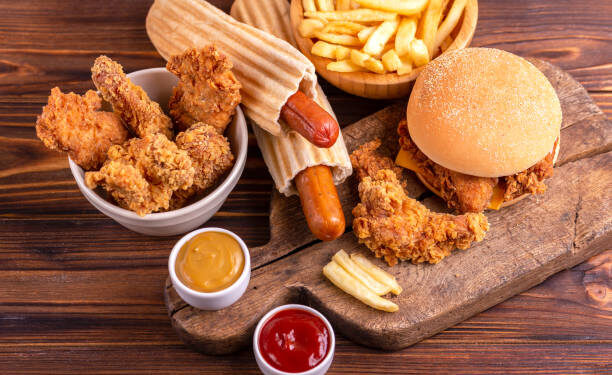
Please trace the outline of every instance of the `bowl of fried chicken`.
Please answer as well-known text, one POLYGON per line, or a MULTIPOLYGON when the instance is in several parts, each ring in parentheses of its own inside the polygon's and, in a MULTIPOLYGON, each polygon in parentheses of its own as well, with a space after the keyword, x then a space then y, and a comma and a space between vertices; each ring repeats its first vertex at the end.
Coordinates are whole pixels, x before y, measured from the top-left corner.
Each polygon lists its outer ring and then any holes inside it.
POLYGON ((130 230, 147 235, 174 235, 188 232, 202 225, 218 211, 240 178, 246 161, 248 134, 245 120, 240 107, 240 84, 231 71, 232 65, 228 58, 212 46, 191 49, 172 57, 165 68, 155 68, 136 71, 126 75, 119 63, 106 56, 97 57, 92 68, 92 79, 99 92, 90 90, 83 95, 64 93, 58 88, 54 88, 36 124, 37 135, 47 147, 67 153, 72 174, 85 198, 101 212, 130 230))

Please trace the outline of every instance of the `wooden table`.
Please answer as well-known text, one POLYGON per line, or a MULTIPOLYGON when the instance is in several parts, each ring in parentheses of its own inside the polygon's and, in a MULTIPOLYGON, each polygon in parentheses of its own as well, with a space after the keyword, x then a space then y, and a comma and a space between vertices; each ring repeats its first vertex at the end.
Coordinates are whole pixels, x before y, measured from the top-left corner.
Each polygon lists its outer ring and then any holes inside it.
MULTIPOLYGON (((94 58, 103 53, 119 60, 128 71, 163 65, 144 31, 144 18, 151 1, 0 0, 0 274, 0 374, 33 373, 257 373, 257 368, 250 349, 232 356, 214 357, 201 355, 184 347, 172 330, 161 298, 169 251, 176 238, 150 238, 130 232, 99 213, 80 194, 69 171, 65 156, 46 150, 35 136, 33 124, 52 86, 81 93, 92 87, 89 70, 94 58)), ((494 372, 597 373, 612 371, 612 250, 572 269, 560 273, 538 286, 410 348, 392 354, 364 348, 338 337, 337 352, 330 373, 423 373, 436 372, 489 373, 494 372)), ((495 47, 546 60, 564 68, 586 87, 599 106, 612 118, 612 3, 608 1, 526 1, 480 0, 480 17, 473 45, 495 47)), ((252 137, 246 169, 237 187, 219 213, 206 225, 225 227, 239 234, 252 247, 268 241, 267 211, 272 183, 252 137)), ((350 96, 322 82, 342 125, 347 125, 392 103, 366 100, 350 96)), ((217 0, 212 2, 228 11, 231 0, 217 0)))

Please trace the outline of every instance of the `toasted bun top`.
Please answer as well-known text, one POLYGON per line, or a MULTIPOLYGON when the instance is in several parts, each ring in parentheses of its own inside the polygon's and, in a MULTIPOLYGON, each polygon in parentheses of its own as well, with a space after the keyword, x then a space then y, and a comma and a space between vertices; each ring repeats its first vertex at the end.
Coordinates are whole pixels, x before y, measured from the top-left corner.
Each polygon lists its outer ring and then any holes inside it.
POLYGON ((416 80, 407 108, 407 121, 410 135, 420 150, 435 162, 449 169, 466 174, 484 177, 497 177, 511 175, 527 169, 545 157, 552 149, 555 141, 559 135, 562 117, 560 103, 552 86, 544 75, 534 66, 523 58, 501 50, 486 48, 466 48, 444 54, 427 65, 416 80))

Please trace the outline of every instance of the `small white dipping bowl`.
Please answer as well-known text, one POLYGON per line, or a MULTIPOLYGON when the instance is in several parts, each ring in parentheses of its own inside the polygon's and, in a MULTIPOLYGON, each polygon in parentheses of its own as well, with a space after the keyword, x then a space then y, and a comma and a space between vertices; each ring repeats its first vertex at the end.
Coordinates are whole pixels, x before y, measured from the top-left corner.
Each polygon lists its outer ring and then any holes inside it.
POLYGON ((327 372, 333 360, 335 348, 335 335, 332 327, 328 320, 323 315, 313 308, 299 304, 288 304, 277 307, 273 309, 263 316, 256 327, 253 337, 253 349, 256 361, 260 369, 264 375, 322 375, 327 372), (318 317, 324 322, 330 334, 330 346, 327 354, 321 362, 315 367, 307 371, 295 373, 280 371, 268 363, 262 356, 259 346, 259 338, 262 328, 268 320, 278 312, 286 309, 296 309, 309 312, 318 317))
POLYGON ((193 231, 184 236, 176 243, 171 252, 169 257, 168 266, 170 277, 175 290, 182 299, 191 306, 204 310, 219 310, 228 307, 238 300, 244 293, 249 284, 251 264, 249 251, 242 239, 232 232, 221 228, 210 227, 193 231), (208 293, 196 291, 183 284, 177 276, 175 267, 178 254, 184 244, 196 235, 205 232, 216 232, 228 234, 238 242, 243 252, 245 260, 243 270, 238 279, 231 285, 228 288, 215 292, 208 293))
MULTIPOLYGON (((232 151, 235 157, 235 163, 223 181, 212 191, 201 199, 180 209, 166 212, 149 214, 142 217, 131 211, 122 208, 103 198, 95 191, 87 187, 84 181, 84 170, 69 158, 70 169, 80 190, 87 200, 101 212, 132 231, 147 235, 162 236, 167 236, 185 233, 198 227, 211 218, 220 208, 237 183, 243 171, 246 159, 248 144, 248 133, 246 124, 242 111, 238 105, 235 114, 225 133, 230 143, 232 151)), ((177 77, 163 68, 153 68, 133 72, 127 75, 133 83, 142 87, 147 93, 151 100, 159 103, 166 112, 168 102, 174 87, 178 81, 177 77)))

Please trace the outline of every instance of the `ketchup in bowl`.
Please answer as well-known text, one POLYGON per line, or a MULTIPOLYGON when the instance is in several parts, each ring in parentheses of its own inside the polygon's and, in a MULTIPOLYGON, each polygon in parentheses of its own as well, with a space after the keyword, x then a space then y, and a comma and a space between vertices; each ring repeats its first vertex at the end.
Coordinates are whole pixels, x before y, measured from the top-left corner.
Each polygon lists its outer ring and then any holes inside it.
POLYGON ((259 350, 265 361, 273 367, 281 371, 295 373, 307 371, 315 367, 322 362, 330 349, 331 344, 330 333, 325 323, 317 316, 307 311, 294 308, 289 308, 278 312, 266 321, 261 330, 258 341, 259 350))

